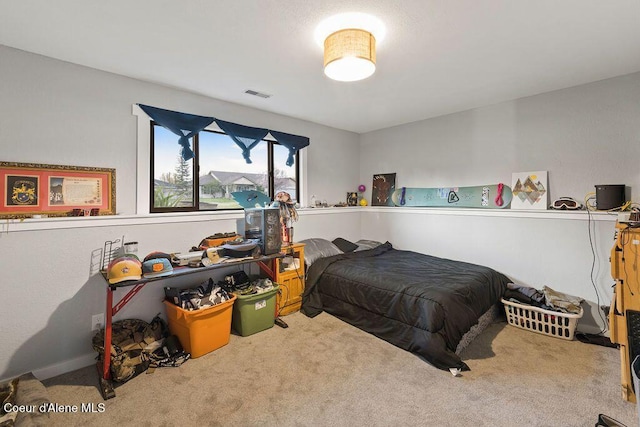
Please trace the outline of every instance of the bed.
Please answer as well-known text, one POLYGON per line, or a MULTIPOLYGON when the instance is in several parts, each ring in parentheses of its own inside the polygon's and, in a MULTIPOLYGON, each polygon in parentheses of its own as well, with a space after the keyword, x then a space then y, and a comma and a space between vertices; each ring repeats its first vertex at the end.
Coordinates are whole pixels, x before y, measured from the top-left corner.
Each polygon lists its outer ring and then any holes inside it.
MULTIPOLYGON (((465 370, 470 369, 455 352, 463 337, 485 313, 497 306, 510 280, 504 275, 488 267, 395 249, 388 242, 371 249, 359 247, 353 252, 334 251, 313 256, 314 245, 308 245, 309 257, 313 262, 308 267, 306 284, 301 311, 309 317, 314 317, 324 311, 401 348, 416 354, 437 368, 465 370)), ((311 239, 316 243, 321 239, 311 239)))

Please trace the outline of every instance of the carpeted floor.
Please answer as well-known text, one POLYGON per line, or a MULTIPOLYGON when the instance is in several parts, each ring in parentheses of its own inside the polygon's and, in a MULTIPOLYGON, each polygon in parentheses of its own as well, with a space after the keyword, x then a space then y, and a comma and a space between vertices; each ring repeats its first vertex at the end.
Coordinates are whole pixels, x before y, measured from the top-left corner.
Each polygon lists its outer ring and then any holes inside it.
POLYGON ((460 354, 472 370, 455 379, 449 372, 436 369, 417 357, 324 313, 313 319, 295 313, 283 319, 291 326, 286 329, 277 327, 246 337, 232 335, 228 345, 176 368, 161 368, 150 374, 143 374, 117 388, 115 398, 103 402, 98 389, 97 370, 92 366, 44 381, 52 400, 57 404, 105 403, 104 412, 51 415, 53 426, 171 426, 175 425, 240 426, 523 426, 594 426, 599 413, 605 413, 630 427, 638 425, 636 405, 621 399, 619 353, 616 349, 550 337, 518 329, 503 323, 494 323, 460 354))

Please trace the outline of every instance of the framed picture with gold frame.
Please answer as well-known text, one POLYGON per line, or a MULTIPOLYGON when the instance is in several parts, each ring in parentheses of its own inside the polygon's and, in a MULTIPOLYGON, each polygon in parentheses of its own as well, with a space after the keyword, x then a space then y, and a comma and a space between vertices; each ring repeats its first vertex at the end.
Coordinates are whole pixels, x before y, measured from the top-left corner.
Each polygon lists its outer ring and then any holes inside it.
POLYGON ((63 216, 115 215, 116 203, 115 188, 115 169, 107 168, 55 165, 9 162, 0 162, 0 218, 29 218, 35 215, 56 217, 63 216))

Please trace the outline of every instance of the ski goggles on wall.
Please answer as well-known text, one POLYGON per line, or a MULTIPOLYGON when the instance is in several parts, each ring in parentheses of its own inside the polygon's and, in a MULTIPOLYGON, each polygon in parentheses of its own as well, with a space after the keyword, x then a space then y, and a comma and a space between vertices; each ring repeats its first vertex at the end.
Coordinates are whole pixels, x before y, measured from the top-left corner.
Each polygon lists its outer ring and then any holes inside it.
POLYGON ((550 209, 563 210, 577 210, 582 209, 582 205, 576 200, 570 197, 561 197, 557 199, 550 205, 550 209))

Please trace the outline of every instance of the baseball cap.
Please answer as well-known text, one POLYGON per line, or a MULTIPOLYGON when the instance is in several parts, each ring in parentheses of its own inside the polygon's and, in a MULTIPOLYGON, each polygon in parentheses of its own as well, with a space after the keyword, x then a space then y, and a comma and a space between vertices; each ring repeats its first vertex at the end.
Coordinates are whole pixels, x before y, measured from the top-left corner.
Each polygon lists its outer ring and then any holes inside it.
POLYGON ((158 251, 154 251, 145 256, 143 261, 147 261, 152 259, 165 258, 170 261, 171 261, 171 255, 167 253, 158 251))
POLYGON ((153 258, 143 262, 142 266, 142 270, 145 277, 160 277, 169 275, 173 272, 173 267, 169 260, 165 258, 153 258))
POLYGON ((119 257, 115 259, 108 265, 107 272, 108 281, 110 284, 114 284, 130 280, 140 280, 142 277, 142 266, 140 262, 137 258, 127 256, 125 257, 119 257))
POLYGON ((140 261, 139 257, 136 254, 132 253, 125 253, 121 255, 118 255, 116 259, 125 258, 129 258, 134 259, 138 261, 140 261))

